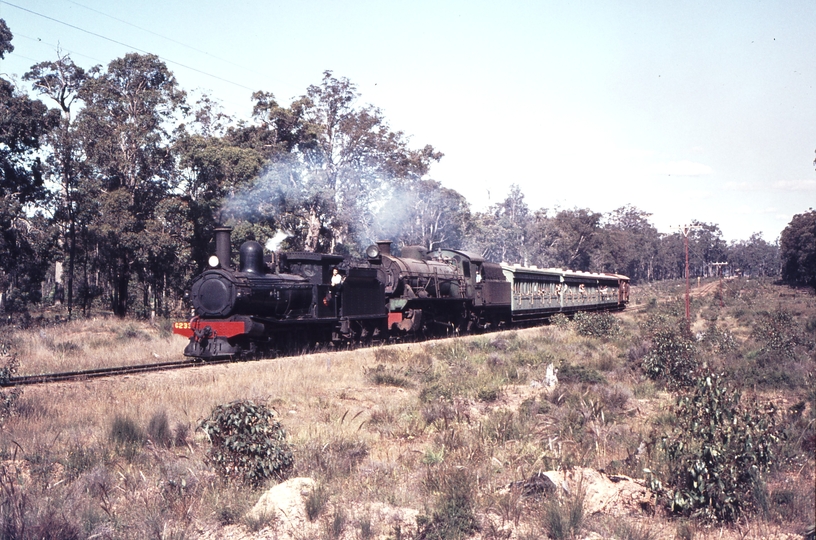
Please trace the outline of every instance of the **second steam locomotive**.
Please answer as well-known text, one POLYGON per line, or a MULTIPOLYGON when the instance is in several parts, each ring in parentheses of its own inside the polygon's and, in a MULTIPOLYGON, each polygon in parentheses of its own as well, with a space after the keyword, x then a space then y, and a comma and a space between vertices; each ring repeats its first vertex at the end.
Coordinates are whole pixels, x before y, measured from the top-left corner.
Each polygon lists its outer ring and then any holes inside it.
POLYGON ((231 264, 230 227, 216 229, 216 253, 209 259, 209 268, 194 280, 189 294, 195 315, 189 322, 175 323, 174 332, 190 339, 184 355, 204 359, 262 354, 318 343, 382 340, 410 336, 425 337, 466 333, 544 321, 556 313, 572 314, 579 311, 620 310, 628 303, 629 279, 625 276, 491 263, 474 254, 450 249, 429 250, 418 246, 403 246, 399 258, 391 253, 391 242, 380 242, 366 249, 366 262, 349 263, 343 256, 305 252, 271 253, 266 256, 260 243, 248 240, 240 247, 238 268, 231 264))

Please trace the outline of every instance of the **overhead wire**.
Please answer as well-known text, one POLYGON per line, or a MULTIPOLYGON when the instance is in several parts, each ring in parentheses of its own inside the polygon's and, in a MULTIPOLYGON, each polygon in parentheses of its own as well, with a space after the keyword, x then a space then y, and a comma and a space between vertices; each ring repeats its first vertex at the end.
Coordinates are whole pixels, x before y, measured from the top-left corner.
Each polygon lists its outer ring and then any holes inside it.
MULTIPOLYGON (((26 35, 15 31, 13 36, 16 38, 24 38, 53 48, 60 51, 64 51, 73 56, 79 56, 102 64, 103 60, 83 54, 71 49, 64 48, 58 42, 57 44, 51 43, 42 39, 26 35)), ((20 55, 15 52, 15 55, 20 58, 25 58, 34 62, 39 62, 38 60, 34 60, 20 55)))
POLYGON ((168 41, 205 55, 217 60, 245 70, 256 75, 259 75, 255 71, 232 61, 212 54, 206 51, 151 30, 132 23, 126 20, 122 19, 72 0, 68 0, 68 2, 103 16, 150 34, 161 38, 168 41))
MULTIPOLYGON (((20 6, 5 0, 0 0, 0 3, 16 8, 34 15, 57 23, 96 37, 128 48, 146 54, 155 54, 148 51, 103 35, 43 14, 20 6)), ((159 58, 164 61, 221 81, 250 91, 256 90, 239 83, 204 71, 185 64, 162 56, 156 55, 159 58)))

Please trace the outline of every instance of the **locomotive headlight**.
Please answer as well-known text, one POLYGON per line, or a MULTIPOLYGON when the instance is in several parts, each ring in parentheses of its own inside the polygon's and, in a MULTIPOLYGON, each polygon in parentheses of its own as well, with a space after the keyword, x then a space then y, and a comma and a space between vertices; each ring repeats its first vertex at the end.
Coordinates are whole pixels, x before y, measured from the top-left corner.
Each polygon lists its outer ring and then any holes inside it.
POLYGON ((380 255, 380 251, 377 245, 370 245, 366 250, 366 256, 370 259, 374 259, 379 257, 380 255))
POLYGON ((214 268, 218 266, 220 261, 216 255, 211 255, 208 260, 208 263, 210 267, 214 268))

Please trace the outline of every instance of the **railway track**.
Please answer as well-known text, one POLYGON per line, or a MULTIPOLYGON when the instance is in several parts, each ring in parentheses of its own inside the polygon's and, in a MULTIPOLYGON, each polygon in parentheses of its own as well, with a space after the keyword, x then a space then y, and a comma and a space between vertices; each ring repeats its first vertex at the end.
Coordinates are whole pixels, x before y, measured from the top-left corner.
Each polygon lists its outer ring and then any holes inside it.
POLYGON ((79 381, 112 376, 116 376, 163 371, 221 364, 232 362, 231 358, 204 362, 194 362, 187 360, 128 366, 123 366, 57 373, 30 375, 0 379, 0 387, 13 387, 60 382, 79 381))

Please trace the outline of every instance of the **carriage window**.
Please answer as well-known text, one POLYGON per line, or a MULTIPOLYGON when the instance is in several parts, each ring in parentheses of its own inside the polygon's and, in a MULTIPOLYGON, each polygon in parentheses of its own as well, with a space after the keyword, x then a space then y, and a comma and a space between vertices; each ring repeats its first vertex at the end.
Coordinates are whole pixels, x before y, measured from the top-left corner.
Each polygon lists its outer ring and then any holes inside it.
POLYGON ((468 261, 462 261, 462 269, 464 276, 464 277, 469 278, 471 274, 470 273, 470 262, 468 261))

